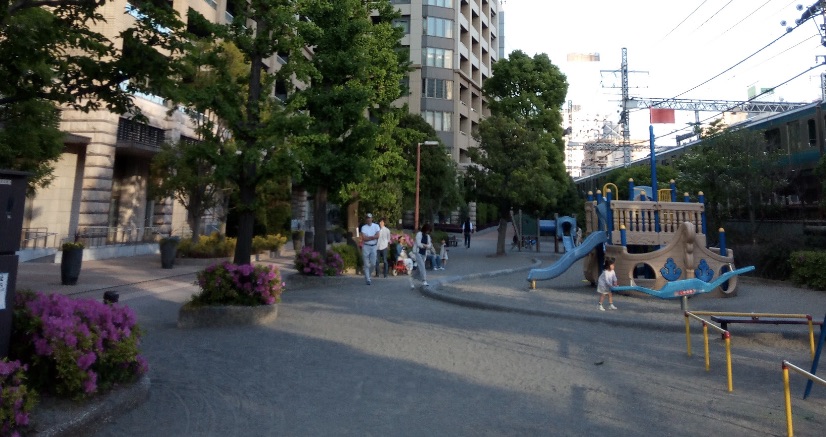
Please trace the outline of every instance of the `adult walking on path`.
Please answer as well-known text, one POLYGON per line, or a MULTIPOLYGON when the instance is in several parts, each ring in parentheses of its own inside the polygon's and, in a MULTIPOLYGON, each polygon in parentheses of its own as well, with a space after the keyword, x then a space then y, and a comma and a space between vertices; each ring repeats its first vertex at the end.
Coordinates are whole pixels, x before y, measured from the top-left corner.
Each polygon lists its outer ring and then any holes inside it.
POLYGON ((373 223, 373 217, 371 213, 366 214, 366 223, 361 227, 360 236, 360 240, 362 244, 362 254, 364 263, 363 267, 365 279, 367 285, 372 285, 371 278, 371 272, 376 264, 377 246, 379 237, 380 229, 379 225, 373 223))
POLYGON ((468 216, 465 220, 462 225, 462 229, 464 236, 464 243, 466 248, 469 248, 470 246, 471 233, 473 232, 473 225, 468 216))
POLYGON ((378 235, 377 246, 377 254, 376 277, 379 277, 378 263, 383 263, 383 277, 387 278, 389 268, 388 259, 388 249, 391 236, 390 230, 385 225, 386 220, 383 216, 379 221, 380 230, 378 235))
POLYGON ((425 262, 429 251, 432 246, 432 241, 429 234, 431 229, 430 224, 426 223, 421 228, 421 229, 415 236, 415 243, 414 247, 417 267, 423 286, 429 286, 427 279, 425 262))

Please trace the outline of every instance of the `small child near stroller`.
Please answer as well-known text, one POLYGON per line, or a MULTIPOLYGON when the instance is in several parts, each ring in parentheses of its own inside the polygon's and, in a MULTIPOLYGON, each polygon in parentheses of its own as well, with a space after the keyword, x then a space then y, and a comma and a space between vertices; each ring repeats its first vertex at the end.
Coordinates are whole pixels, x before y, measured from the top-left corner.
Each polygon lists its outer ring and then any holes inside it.
POLYGON ((402 274, 402 275, 406 274, 408 276, 411 288, 414 288, 414 284, 412 278, 412 272, 414 264, 413 260, 409 257, 407 253, 401 245, 398 245, 397 250, 398 254, 397 260, 392 271, 392 275, 395 276, 402 274))

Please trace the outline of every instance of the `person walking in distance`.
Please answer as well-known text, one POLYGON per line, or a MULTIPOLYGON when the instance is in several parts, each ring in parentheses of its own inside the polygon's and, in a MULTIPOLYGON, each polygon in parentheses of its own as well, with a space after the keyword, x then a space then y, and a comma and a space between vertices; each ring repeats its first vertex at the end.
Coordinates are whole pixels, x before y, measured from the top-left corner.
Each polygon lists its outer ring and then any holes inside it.
POLYGON ((432 245, 429 234, 431 228, 429 224, 425 223, 421 228, 421 229, 415 236, 415 242, 414 247, 418 272, 423 286, 428 286, 425 263, 429 249, 432 245))
POLYGON ((376 260, 377 246, 379 237, 380 229, 379 225, 373 223, 373 217, 371 213, 366 214, 366 223, 360 228, 360 241, 362 245, 363 267, 366 284, 371 286, 371 272, 376 264, 376 260))
POLYGON ((388 259, 388 247, 391 236, 390 231, 385 225, 385 219, 383 216, 379 221, 380 230, 378 235, 377 246, 377 254, 376 277, 379 277, 378 263, 383 263, 383 277, 387 278, 389 268, 388 259))
POLYGON ((603 305, 603 301, 606 295, 608 296, 609 304, 609 309, 614 310, 618 309, 613 305, 612 296, 612 287, 617 286, 617 278, 614 269, 614 259, 606 259, 604 265, 604 269, 598 280, 597 291, 600 295, 598 307, 599 311, 605 311, 603 305))
POLYGON ((473 231, 473 225, 468 216, 462 224, 462 229, 464 236, 464 243, 466 248, 470 248, 470 236, 473 231))

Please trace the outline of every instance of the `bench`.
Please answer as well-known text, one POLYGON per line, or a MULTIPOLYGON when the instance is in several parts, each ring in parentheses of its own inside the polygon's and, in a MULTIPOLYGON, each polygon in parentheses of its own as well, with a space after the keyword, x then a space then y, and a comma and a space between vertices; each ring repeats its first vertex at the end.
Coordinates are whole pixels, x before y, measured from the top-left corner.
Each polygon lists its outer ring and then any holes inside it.
MULTIPOLYGON (((727 327, 729 323, 743 323, 766 324, 783 324, 808 325, 809 320, 800 318, 769 317, 753 316, 721 316, 713 315, 709 318, 714 322, 719 323, 721 328, 728 331, 727 327)), ((820 326, 822 330, 823 321, 812 321, 812 325, 820 326)))

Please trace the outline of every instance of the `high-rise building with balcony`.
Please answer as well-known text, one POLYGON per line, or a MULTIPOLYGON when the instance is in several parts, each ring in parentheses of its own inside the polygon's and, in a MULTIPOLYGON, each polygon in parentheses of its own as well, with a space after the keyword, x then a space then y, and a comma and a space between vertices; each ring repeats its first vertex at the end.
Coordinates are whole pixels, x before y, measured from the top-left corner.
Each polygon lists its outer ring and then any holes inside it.
POLYGON ((411 112, 420 114, 436 131, 446 150, 461 167, 470 163, 467 151, 478 144, 470 136, 481 120, 489 112, 481 90, 483 82, 492 75, 492 65, 502 56, 501 13, 501 2, 497 0, 391 0, 402 15, 395 22, 406 31, 401 43, 409 49, 412 70, 409 75, 409 95, 400 100, 408 105, 411 112))

